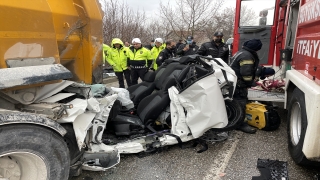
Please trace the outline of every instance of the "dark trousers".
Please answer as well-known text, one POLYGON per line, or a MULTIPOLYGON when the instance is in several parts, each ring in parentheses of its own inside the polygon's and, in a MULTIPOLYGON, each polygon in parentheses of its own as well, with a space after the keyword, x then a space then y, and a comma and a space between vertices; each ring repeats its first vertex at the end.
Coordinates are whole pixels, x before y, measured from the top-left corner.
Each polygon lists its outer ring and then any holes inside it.
POLYGON ((131 80, 131 73, 129 69, 125 69, 127 70, 123 70, 123 72, 115 72, 116 75, 118 79, 120 89, 121 88, 125 88, 124 84, 124 80, 123 75, 124 74, 127 84, 128 88, 129 87, 132 85, 131 80))
POLYGON ((246 114, 246 105, 248 100, 247 95, 248 97, 248 89, 246 88, 242 88, 236 87, 233 97, 233 99, 239 103, 241 106, 243 112, 244 110, 244 114, 246 114))
POLYGON ((138 79, 140 76, 140 78, 143 82, 144 78, 144 77, 147 71, 147 68, 137 69, 133 69, 132 67, 131 71, 132 85, 138 84, 138 79))

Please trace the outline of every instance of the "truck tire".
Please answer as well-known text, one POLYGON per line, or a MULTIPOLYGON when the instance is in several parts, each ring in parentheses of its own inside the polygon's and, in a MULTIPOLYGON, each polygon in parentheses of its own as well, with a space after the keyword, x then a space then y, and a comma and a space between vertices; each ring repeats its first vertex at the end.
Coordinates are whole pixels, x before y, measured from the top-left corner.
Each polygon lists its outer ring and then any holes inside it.
POLYGON ((81 157, 84 151, 81 151, 79 150, 75 135, 74 128, 73 130, 73 125, 70 123, 64 123, 60 125, 65 128, 67 132, 64 136, 63 138, 66 143, 69 150, 70 164, 71 166, 77 162, 81 157))
POLYGON ((62 137, 57 133, 49 129, 37 125, 27 124, 15 124, 13 125, 6 125, 0 126, 0 177, 11 179, 26 180, 34 179, 41 180, 67 180, 69 175, 70 161, 68 148, 62 137))
POLYGON ((310 161, 307 159, 302 151, 304 140, 308 122, 307 121, 306 110, 304 93, 298 88, 295 88, 288 103, 287 129, 288 141, 288 146, 289 152, 292 158, 296 164, 301 165, 308 166, 312 165, 317 165, 318 163, 310 161))

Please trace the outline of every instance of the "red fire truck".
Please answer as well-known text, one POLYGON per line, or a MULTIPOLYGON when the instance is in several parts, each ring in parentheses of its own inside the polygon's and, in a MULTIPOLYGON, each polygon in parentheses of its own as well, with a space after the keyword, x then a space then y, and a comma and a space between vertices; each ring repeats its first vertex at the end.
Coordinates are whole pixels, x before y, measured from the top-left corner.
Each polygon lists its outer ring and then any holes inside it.
POLYGON ((239 50, 244 42, 249 39, 256 38, 260 39, 263 43, 263 47, 258 53, 260 58, 260 63, 266 66, 271 66, 275 68, 278 76, 285 78, 286 86, 285 85, 284 108, 288 110, 287 122, 288 145, 291 156, 296 163, 302 165, 318 164, 320 161, 320 64, 320 0, 237 0, 236 5, 235 28, 233 46, 233 53, 239 50), (250 21, 247 14, 243 11, 251 7, 256 13, 256 18, 250 21))

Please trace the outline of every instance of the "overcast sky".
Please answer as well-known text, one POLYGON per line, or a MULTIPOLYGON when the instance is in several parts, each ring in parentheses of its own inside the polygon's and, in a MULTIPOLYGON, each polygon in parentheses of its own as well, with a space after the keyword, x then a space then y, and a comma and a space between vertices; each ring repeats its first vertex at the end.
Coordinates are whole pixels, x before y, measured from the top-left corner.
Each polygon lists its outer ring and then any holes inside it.
MULTIPOLYGON (((124 0, 133 10, 143 10, 145 11, 147 16, 151 15, 152 14, 159 13, 160 3, 160 1, 164 4, 166 4, 169 2, 174 5, 175 5, 175 0, 124 0)), ((235 7, 236 0, 225 0, 223 7, 235 7)))

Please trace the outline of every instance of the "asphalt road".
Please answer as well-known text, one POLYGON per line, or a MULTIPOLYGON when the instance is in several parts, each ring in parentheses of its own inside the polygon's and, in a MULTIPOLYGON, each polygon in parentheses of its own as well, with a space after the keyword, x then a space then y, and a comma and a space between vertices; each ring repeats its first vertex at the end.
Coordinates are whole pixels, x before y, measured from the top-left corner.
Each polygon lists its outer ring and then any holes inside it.
POLYGON ((213 143, 209 143, 209 149, 202 153, 197 153, 200 147, 192 148, 192 142, 184 144, 184 149, 179 148, 177 145, 171 146, 168 150, 141 158, 134 155, 121 155, 121 161, 116 167, 104 172, 95 172, 83 171, 82 176, 70 178, 73 180, 148 180, 152 179, 167 180, 193 180, 197 179, 214 180, 251 180, 253 176, 261 176, 257 167, 257 159, 264 159, 277 160, 287 162, 287 168, 290 180, 317 180, 320 171, 315 168, 308 168, 297 166, 290 157, 287 147, 286 122, 286 111, 279 107, 278 111, 281 117, 282 121, 279 129, 270 132, 258 130, 256 134, 247 134, 237 131, 233 131, 229 133, 229 138, 223 142, 213 143))

